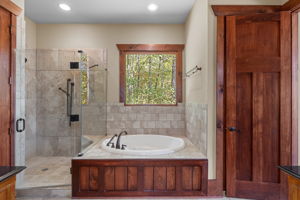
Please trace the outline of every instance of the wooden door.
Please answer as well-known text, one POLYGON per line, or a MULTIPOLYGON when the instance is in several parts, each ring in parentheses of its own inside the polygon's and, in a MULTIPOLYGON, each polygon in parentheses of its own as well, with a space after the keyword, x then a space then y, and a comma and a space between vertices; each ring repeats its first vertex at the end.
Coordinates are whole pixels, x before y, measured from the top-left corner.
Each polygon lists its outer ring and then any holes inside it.
POLYGON ((13 164, 13 139, 14 109, 14 69, 13 67, 14 63, 12 62, 14 58, 12 49, 15 48, 15 17, 8 11, 0 7, 0 166, 8 166, 13 164))
POLYGON ((279 199, 285 199, 284 187, 280 188, 280 182, 286 184, 286 177, 280 173, 276 166, 281 165, 291 165, 291 64, 290 60, 291 50, 290 12, 281 12, 270 14, 259 14, 243 16, 226 16, 226 128, 226 188, 228 196, 256 199, 270 199, 274 200, 279 199))

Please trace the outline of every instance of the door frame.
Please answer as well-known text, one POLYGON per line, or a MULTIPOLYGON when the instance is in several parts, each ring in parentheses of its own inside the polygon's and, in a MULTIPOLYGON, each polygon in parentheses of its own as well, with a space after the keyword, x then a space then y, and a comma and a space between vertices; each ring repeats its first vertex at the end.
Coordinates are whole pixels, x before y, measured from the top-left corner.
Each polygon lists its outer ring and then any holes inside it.
MULTIPOLYGON (((225 74, 225 64, 226 60, 225 53, 225 43, 226 39, 225 18, 227 16, 235 16, 253 14, 272 13, 287 10, 282 7, 277 5, 263 6, 248 6, 244 5, 242 6, 220 5, 212 5, 213 12, 217 18, 217 31, 216 74, 217 75, 216 80, 216 179, 209 181, 209 195, 220 195, 226 188, 226 136, 225 129, 226 109, 225 102, 226 94, 225 85, 226 81, 225 74)), ((292 119, 292 147, 291 151, 292 163, 294 165, 298 164, 298 124, 297 126, 298 114, 297 110, 298 106, 297 87, 298 50, 296 45, 292 45, 292 59, 291 57, 292 65, 292 119)), ((292 44, 298 41, 298 30, 292 29, 292 44), (297 38, 294 38, 296 34, 297 38)), ((292 14, 292 23, 294 28, 295 20, 294 11, 292 14)), ((300 0, 297 0, 299 5, 300 5, 300 0)), ((300 9, 298 9, 299 13, 300 9)))
POLYGON ((10 12, 10 18, 11 22, 9 23, 11 24, 10 31, 10 63, 11 89, 10 93, 11 99, 11 111, 10 128, 11 126, 10 133, 10 149, 11 153, 10 160, 10 165, 14 167, 15 161, 15 125, 16 103, 16 53, 15 51, 16 47, 16 43, 17 21, 17 16, 21 14, 22 13, 22 9, 10 0, 3 0, 1 1, 0 2, 0 7, 10 12))

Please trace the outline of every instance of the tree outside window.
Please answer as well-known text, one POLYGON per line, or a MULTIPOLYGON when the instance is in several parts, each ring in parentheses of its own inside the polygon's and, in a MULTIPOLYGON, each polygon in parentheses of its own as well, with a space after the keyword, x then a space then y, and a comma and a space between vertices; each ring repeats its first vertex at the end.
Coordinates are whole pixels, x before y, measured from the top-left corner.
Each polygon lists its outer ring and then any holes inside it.
POLYGON ((183 45, 118 45, 120 52, 120 101, 125 103, 125 105, 175 105, 182 101, 182 55, 183 45))

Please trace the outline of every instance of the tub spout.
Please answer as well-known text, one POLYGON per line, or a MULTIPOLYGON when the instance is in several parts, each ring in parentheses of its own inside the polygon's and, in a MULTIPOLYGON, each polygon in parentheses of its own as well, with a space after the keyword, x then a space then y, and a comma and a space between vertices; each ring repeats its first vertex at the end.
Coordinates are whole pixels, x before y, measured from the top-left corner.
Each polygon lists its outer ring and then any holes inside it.
POLYGON ((114 147, 114 143, 112 143, 113 139, 118 136, 117 135, 116 133, 109 141, 106 145, 106 146, 110 146, 108 145, 112 144, 112 148, 114 148, 113 145, 114 147))
POLYGON ((128 134, 127 131, 123 131, 121 132, 120 132, 118 136, 116 145, 116 149, 121 149, 120 144, 120 139, 122 135, 123 134, 127 135, 128 134))

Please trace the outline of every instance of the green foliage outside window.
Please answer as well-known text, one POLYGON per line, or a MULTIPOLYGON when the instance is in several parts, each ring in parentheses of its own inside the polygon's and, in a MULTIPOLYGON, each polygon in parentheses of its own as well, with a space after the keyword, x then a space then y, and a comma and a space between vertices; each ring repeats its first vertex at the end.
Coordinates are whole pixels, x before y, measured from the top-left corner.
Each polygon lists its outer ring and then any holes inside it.
POLYGON ((80 58, 80 67, 81 87, 81 104, 85 104, 84 105, 88 104, 88 100, 89 80, 88 72, 87 61, 88 63, 87 55, 83 54, 80 58))
POLYGON ((126 54, 126 104, 176 104, 176 54, 126 54))

